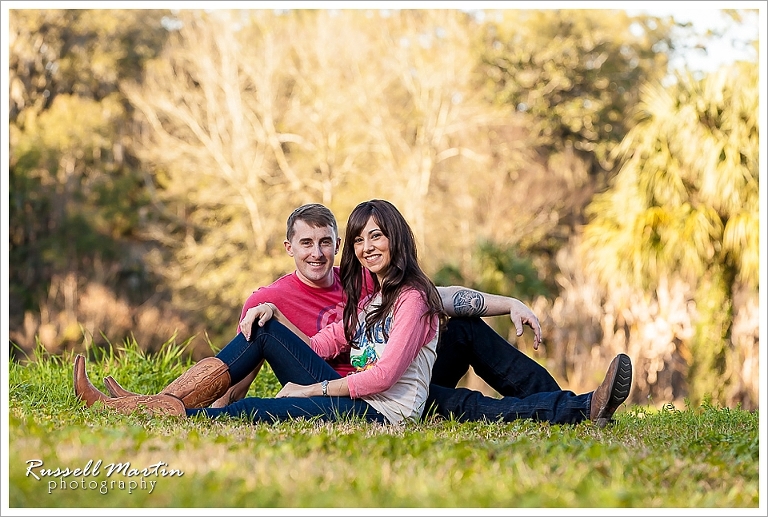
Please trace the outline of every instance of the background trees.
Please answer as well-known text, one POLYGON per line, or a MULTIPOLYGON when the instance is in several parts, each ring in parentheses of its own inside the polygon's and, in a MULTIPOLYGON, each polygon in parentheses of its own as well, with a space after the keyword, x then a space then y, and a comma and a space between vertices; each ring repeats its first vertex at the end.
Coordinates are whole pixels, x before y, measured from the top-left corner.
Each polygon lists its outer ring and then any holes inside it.
MULTIPOLYGON (((282 248, 286 215, 298 204, 317 200, 334 210, 342 227, 350 210, 361 200, 382 196, 399 205, 415 228, 424 265, 440 284, 458 283, 518 297, 535 308, 545 326, 545 348, 537 355, 570 390, 592 390, 611 354, 629 350, 638 361, 636 400, 712 395, 721 400, 755 402, 756 384, 744 365, 756 358, 756 326, 748 315, 756 290, 757 236, 757 136, 756 73, 747 65, 700 80, 681 76, 674 87, 660 87, 673 41, 671 21, 603 10, 466 12, 454 10, 11 11, 10 340, 27 350, 39 339, 48 349, 118 343, 133 334, 142 347, 153 348, 174 335, 192 339, 191 353, 204 354, 230 338, 244 297, 292 267, 282 248), (714 326, 708 324, 724 299, 732 306, 714 326), (731 379, 732 388, 716 391, 706 379, 731 379), (675 327, 674 331, 650 337, 647 328, 675 327), (712 152, 688 152, 692 142, 712 152)), ((492 322, 506 335, 510 325, 500 319, 492 322)), ((515 343, 526 348, 527 335, 515 343)))
POLYGON ((624 282, 642 290, 664 289, 670 280, 684 281, 691 304, 693 327, 684 335, 674 335, 672 350, 686 357, 688 391, 696 400, 711 395, 715 400, 742 400, 751 389, 746 387, 751 376, 745 372, 757 367, 757 341, 735 347, 733 329, 735 313, 746 308, 733 306, 738 293, 756 292, 759 282, 758 108, 757 63, 740 63, 698 80, 689 74, 679 76, 674 86, 665 88, 657 84, 646 86, 635 124, 616 151, 624 163, 611 189, 595 197, 587 212, 594 217, 585 230, 584 250, 589 258, 590 269, 609 287, 624 282))
POLYGON ((155 218, 156 212, 150 208, 142 167, 131 150, 136 128, 131 121, 132 108, 120 91, 120 81, 140 75, 146 60, 160 52, 166 36, 160 11, 43 10, 11 11, 9 41, 9 137, 10 143, 9 170, 9 331, 12 342, 28 350, 38 339, 53 349, 72 343, 102 341, 101 332, 118 341, 133 331, 138 338, 168 338, 176 328, 185 328, 180 319, 161 310, 166 291, 141 258, 152 243, 141 240, 137 232, 145 220, 155 218))

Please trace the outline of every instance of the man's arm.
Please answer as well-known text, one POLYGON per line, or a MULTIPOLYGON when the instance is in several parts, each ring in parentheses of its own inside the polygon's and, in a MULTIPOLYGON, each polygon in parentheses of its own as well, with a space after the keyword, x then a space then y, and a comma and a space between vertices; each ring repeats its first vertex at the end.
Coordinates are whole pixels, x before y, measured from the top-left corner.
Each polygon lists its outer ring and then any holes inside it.
POLYGON ((266 302, 250 308, 246 311, 245 316, 240 323, 240 329, 246 339, 250 340, 254 322, 257 322, 260 327, 264 325, 269 319, 273 318, 281 323, 294 333, 305 343, 309 344, 310 338, 299 329, 287 318, 279 310, 274 303, 266 302))
POLYGON ((516 329, 516 336, 521 336, 524 330, 523 325, 527 325, 531 327, 534 333, 533 347, 537 350, 541 340, 541 329, 539 321, 535 314, 524 304, 520 300, 510 297, 485 293, 461 286, 436 287, 442 299, 445 312, 450 317, 475 317, 496 316, 508 314, 516 329))

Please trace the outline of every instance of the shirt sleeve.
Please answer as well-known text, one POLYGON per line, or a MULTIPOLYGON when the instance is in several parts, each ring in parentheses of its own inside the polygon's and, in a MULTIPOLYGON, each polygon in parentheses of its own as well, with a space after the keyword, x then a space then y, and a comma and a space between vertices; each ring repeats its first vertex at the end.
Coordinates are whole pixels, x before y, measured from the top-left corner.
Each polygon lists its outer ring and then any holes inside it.
POLYGON ((364 371, 347 376, 348 384, 351 398, 357 398, 385 391, 394 385, 400 378, 418 354, 422 347, 434 337, 437 329, 438 319, 436 315, 430 319, 423 316, 427 313, 427 306, 419 292, 412 288, 401 294, 395 305, 393 312, 392 324, 389 334, 389 339, 382 355, 372 367, 364 371))
POLYGON ((244 318, 246 314, 249 309, 258 305, 273 300, 268 300, 268 289, 263 287, 252 292, 252 294, 247 298, 241 311, 241 315, 237 323, 236 328, 236 334, 241 332, 240 326, 240 322, 244 318))
POLYGON ((310 338, 310 346, 318 355, 324 359, 329 359, 349 350, 350 346, 348 345, 344 331, 343 321, 337 321, 323 328, 316 334, 310 338))

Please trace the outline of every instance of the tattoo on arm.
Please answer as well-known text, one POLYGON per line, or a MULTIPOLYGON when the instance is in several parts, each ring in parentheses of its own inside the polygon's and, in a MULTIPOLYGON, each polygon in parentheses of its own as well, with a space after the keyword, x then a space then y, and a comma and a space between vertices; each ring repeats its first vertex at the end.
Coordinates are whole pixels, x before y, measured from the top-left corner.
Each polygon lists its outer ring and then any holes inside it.
POLYGON ((453 295, 453 307, 457 316, 466 317, 479 317, 484 316, 487 311, 484 300, 484 296, 479 292, 467 290, 460 290, 453 295))

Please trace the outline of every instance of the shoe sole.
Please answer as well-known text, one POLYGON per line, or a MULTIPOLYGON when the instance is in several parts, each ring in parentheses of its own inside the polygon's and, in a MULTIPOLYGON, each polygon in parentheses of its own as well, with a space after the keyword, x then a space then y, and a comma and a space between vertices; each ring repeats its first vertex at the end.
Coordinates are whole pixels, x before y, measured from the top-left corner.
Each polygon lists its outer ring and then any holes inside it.
POLYGON ((598 417, 596 421, 598 427, 604 427, 612 420, 612 416, 618 408, 627 398, 631 389, 632 377, 631 359, 626 354, 618 354, 619 362, 612 382, 609 401, 604 410, 598 417))

